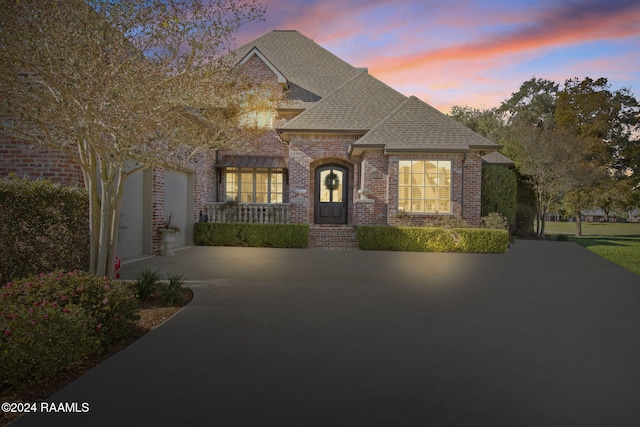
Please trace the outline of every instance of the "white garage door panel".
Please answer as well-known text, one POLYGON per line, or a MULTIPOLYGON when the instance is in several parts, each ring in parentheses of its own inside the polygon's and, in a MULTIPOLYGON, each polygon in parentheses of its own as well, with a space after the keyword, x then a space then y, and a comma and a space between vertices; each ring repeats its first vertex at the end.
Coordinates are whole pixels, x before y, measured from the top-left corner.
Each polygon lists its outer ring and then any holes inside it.
POLYGON ((181 232, 176 235, 175 246, 182 246, 186 245, 186 241, 188 217, 188 174, 184 172, 172 170, 167 170, 165 173, 165 186, 164 184, 165 193, 164 197, 165 199, 164 210, 165 218, 172 214, 174 222, 181 228, 181 232))
POLYGON ((143 253, 143 218, 144 206, 143 208, 144 196, 143 177, 144 173, 140 171, 129 177, 125 182, 120 218, 119 237, 117 252, 120 258, 124 259, 142 255, 143 253))

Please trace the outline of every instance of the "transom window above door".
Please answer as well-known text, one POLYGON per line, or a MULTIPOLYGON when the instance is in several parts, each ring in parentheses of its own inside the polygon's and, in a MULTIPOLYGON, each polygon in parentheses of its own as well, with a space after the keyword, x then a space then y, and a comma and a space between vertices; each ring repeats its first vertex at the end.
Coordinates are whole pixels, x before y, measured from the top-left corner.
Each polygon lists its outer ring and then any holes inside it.
POLYGON ((451 160, 400 160, 399 164, 398 197, 398 211, 410 213, 451 213, 451 160))

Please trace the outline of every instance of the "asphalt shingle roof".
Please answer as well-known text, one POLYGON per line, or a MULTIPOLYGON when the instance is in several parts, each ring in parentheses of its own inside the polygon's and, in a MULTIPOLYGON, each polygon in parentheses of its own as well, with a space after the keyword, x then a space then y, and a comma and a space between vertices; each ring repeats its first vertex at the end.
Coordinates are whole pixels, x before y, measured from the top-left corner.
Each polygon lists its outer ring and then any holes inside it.
POLYGON ((363 131, 363 134, 373 127, 405 100, 406 97, 370 75, 363 70, 358 75, 347 82, 319 101, 312 107, 299 115, 282 127, 282 131, 301 130, 311 130, 330 131, 334 130, 357 131, 363 131))
POLYGON ((510 167, 515 167, 515 162, 497 151, 491 153, 484 155, 482 158, 483 163, 493 165, 500 165, 510 167))
POLYGON ((499 146, 478 134, 415 97, 407 98, 361 69, 356 68, 334 55, 297 31, 273 31, 235 50, 236 60, 241 61, 255 48, 287 79, 290 99, 296 101, 287 107, 305 110, 278 130, 285 140, 287 133, 298 131, 311 132, 360 132, 364 136, 354 143, 353 147, 382 146, 388 151, 444 151, 466 151, 476 149, 489 152, 497 150, 499 146))
POLYGON ((357 75, 361 71, 328 51, 297 31, 272 31, 257 39, 234 50, 238 62, 243 59, 255 47, 282 73, 289 82, 293 83, 292 94, 293 99, 299 99, 304 102, 314 101, 334 91, 336 87, 357 75))
POLYGON ((494 150, 500 147, 412 95, 353 145, 355 146, 384 145, 388 151, 398 150, 407 151, 413 150, 418 151, 458 151, 485 147, 489 150, 494 150))

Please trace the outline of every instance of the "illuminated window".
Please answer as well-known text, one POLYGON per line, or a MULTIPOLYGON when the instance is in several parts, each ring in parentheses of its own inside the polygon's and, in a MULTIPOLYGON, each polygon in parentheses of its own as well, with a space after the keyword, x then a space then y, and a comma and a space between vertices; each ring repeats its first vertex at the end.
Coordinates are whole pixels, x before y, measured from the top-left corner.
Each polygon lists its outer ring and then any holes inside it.
POLYGON ((248 126, 262 128, 273 128, 273 113, 270 111, 253 111, 242 116, 241 122, 244 126, 248 126))
POLYGON ((236 200, 243 203, 283 203, 283 170, 232 168, 226 168, 225 192, 227 200, 236 200))
POLYGON ((398 207, 399 212, 418 213, 451 213, 451 160, 401 160, 399 164, 398 207))

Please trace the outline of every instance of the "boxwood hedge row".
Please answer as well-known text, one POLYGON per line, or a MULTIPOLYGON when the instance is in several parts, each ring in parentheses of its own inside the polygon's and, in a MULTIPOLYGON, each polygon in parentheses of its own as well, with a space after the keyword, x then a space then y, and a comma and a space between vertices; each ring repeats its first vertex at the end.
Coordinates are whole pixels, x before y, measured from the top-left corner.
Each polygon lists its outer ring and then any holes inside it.
POLYGON ((194 244, 202 246, 237 246, 260 247, 289 248, 307 248, 309 241, 309 225, 305 224, 250 224, 228 223, 196 223, 194 227, 194 244))
POLYGON ((509 243, 509 234, 507 230, 491 229, 461 228, 400 227, 376 226, 358 226, 356 230, 358 242, 361 249, 368 250, 435 252, 491 253, 502 253, 507 250, 509 243))

